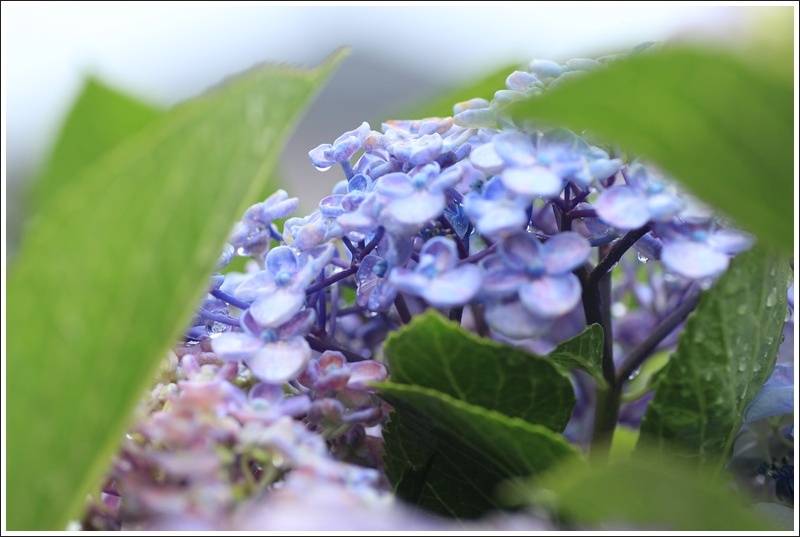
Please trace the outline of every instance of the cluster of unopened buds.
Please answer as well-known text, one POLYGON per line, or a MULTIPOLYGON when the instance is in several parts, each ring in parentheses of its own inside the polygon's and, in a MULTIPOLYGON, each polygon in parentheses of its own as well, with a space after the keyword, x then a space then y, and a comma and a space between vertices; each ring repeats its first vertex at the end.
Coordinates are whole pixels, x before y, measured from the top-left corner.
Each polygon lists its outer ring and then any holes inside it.
MULTIPOLYGON (((385 122, 378 132, 366 123, 309 152, 312 164, 321 170, 337 167, 340 179, 311 215, 292 218, 299 202, 282 190, 249 208, 234 229, 216 270, 221 271, 236 257, 250 258, 246 272, 217 272, 189 330, 171 378, 158 386, 151 398, 150 416, 141 422, 118 466, 163 466, 176 482, 219 483, 221 467, 236 459, 238 467, 226 480, 252 487, 275 481, 287 468, 328 467, 324 456, 380 469, 380 425, 387 420, 387 405, 377 398, 371 382, 386 380, 389 373, 382 362, 381 345, 387 334, 432 307, 477 333, 543 353, 595 320, 586 309, 585 290, 618 264, 611 295, 617 361, 648 336, 653 327, 727 268, 731 256, 752 246, 752 236, 726 227, 719 218, 646 163, 624 159, 570 131, 515 123, 503 110, 508 103, 538 93, 606 62, 577 59, 563 64, 535 59, 526 71, 514 71, 492 101, 475 99, 455 105, 453 117, 385 122), (174 445, 172 454, 152 450, 154 445, 174 445), (159 421, 167 412, 174 425, 168 429, 159 421), (191 479, 183 472, 184 462, 193 466, 191 479), (186 427, 175 429, 176 414, 186 427)), ((340 481, 380 483, 379 473, 345 475, 344 466, 329 471, 340 481)), ((132 474, 119 469, 118 480, 126 490, 149 489, 132 474)), ((184 511, 212 499, 187 496, 173 510, 184 511)), ((240 488, 205 488, 234 499, 240 488)), ((155 504, 163 498, 140 493, 141 501, 155 504)))

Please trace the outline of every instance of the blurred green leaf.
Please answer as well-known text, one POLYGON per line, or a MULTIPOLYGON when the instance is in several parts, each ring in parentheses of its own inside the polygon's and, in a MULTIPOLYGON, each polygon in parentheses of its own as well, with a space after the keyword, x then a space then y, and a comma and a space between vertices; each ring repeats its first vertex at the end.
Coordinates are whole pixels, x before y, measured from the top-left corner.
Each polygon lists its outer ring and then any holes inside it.
POLYGON ((391 383, 379 383, 381 394, 396 408, 391 421, 400 420, 389 427, 385 442, 387 475, 396 487, 396 493, 403 499, 421 507, 454 517, 474 517, 498 507, 494 493, 496 486, 505 479, 537 474, 563 458, 579 456, 579 452, 560 435, 545 427, 461 401, 443 393, 423 387, 391 383))
POLYGON ((474 98, 482 98, 491 101, 496 91, 505 89, 506 78, 513 72, 519 68, 520 64, 514 64, 499 69, 473 81, 441 93, 434 99, 405 110, 401 110, 392 117, 409 118, 442 117, 448 117, 453 115, 453 105, 474 98))
POLYGON ((640 440, 637 450, 654 447, 662 449, 666 446, 677 449, 704 469, 713 472, 720 470, 729 457, 735 436, 742 424, 745 407, 752 401, 774 368, 786 311, 786 294, 790 272, 788 260, 756 250, 742 254, 733 260, 729 269, 711 289, 704 291, 696 310, 687 320, 674 353, 656 381, 656 391, 642 422, 640 440))
POLYGON ((569 420, 576 399, 570 380, 545 358, 477 336, 463 329, 457 324, 446 319, 433 309, 418 316, 408 325, 389 336, 385 345, 386 358, 391 372, 391 380, 396 383, 415 385, 436 390, 467 403, 543 425, 560 432, 569 420))
POLYGON ((760 517, 746 508, 746 504, 722 484, 703 477, 673 459, 651 455, 614 461, 609 464, 588 464, 581 460, 570 460, 539 477, 526 489, 517 484, 507 490, 507 494, 524 496, 529 504, 539 505, 546 504, 555 509, 563 516, 576 522, 593 525, 602 524, 599 529, 619 529, 697 531, 752 531, 773 529, 760 517))
POLYGON ((95 78, 90 77, 85 80, 84 84, 63 125, 50 155, 40 174, 32 186, 34 203, 40 204, 48 197, 55 195, 61 187, 74 178, 78 172, 102 154, 151 123, 163 112, 159 109, 136 99, 112 88, 95 78))
MULTIPOLYGON (((196 300, 200 298, 232 223, 264 187, 284 142, 297 119, 342 57, 339 53, 318 69, 308 70, 277 66, 261 66, 229 81, 205 95, 174 108, 78 172, 68 167, 81 165, 80 159, 66 163, 66 172, 51 171, 61 184, 57 196, 47 197, 31 220, 15 265, 10 268, 8 284, 8 391, 7 498, 8 528, 15 530, 62 530, 69 519, 79 515, 87 492, 96 486, 126 428, 131 411, 151 379, 151 375, 190 318, 196 300)), ((87 155, 99 151, 95 140, 80 153, 87 155)), ((88 125, 97 120, 76 120, 76 124, 88 125)))
POLYGON ((790 251, 793 244, 793 159, 795 143, 793 137, 793 88, 790 76, 776 76, 773 70, 755 68, 750 61, 731 54, 693 48, 666 48, 612 63, 607 67, 570 80, 541 96, 510 105, 509 110, 517 119, 536 119, 580 131, 584 129, 618 143, 650 159, 683 183, 701 199, 723 211, 766 243, 790 251))

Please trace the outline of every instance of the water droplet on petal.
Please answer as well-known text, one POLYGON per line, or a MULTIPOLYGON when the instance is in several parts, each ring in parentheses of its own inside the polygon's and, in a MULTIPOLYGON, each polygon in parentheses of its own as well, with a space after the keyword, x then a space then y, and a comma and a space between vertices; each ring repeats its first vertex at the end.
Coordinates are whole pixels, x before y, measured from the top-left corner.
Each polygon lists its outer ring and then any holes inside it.
POLYGON ((639 261, 640 262, 645 264, 649 262, 649 258, 641 253, 639 253, 641 252, 637 253, 637 258, 639 261))
POLYGON ((318 170, 323 172, 326 171, 332 167, 330 166, 324 166, 326 167, 320 166, 315 166, 317 165, 313 166, 318 170))
POLYGON ((640 372, 640 368, 637 368, 633 371, 632 371, 628 378, 629 380, 633 380, 638 376, 640 372))

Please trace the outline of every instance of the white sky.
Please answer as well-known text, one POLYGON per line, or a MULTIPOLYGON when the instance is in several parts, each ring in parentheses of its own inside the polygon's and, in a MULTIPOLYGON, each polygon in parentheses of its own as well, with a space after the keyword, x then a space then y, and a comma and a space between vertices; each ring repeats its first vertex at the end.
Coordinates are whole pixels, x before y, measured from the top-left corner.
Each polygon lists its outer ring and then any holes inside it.
POLYGON ((578 3, 445 3, 434 7, 420 6, 280 6, 256 3, 46 3, 2 2, 3 80, 6 109, 8 169, 27 168, 41 156, 85 73, 96 73, 112 84, 157 103, 170 104, 202 91, 222 78, 266 59, 315 64, 340 45, 350 45, 356 54, 368 52, 400 70, 413 71, 440 87, 450 81, 465 81, 502 64, 538 57, 561 59, 627 49, 643 41, 667 39, 688 29, 709 28, 724 24, 732 10, 721 7, 696 7, 692 4, 578 3))

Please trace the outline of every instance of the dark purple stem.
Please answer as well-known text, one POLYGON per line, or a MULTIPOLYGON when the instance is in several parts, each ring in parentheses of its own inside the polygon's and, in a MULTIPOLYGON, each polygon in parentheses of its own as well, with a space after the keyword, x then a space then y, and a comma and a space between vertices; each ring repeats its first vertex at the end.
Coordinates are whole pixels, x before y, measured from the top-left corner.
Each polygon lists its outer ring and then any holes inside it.
POLYGON ((342 353, 349 362, 355 362, 364 361, 368 359, 336 344, 330 341, 321 339, 313 335, 309 334, 305 338, 309 345, 313 350, 318 352, 333 351, 342 353))
POLYGON ((356 273, 359 267, 357 264, 338 272, 310 286, 306 290, 306 296, 310 295, 327 287, 356 273))
POLYGON ((223 315, 218 315, 208 311, 202 308, 198 308, 198 314, 205 319, 236 327, 241 327, 239 320, 223 315))
POLYGON ((239 300, 234 297, 227 294, 218 289, 215 289, 210 292, 211 295, 231 305, 240 309, 245 310, 249 308, 250 304, 246 302, 239 300))

